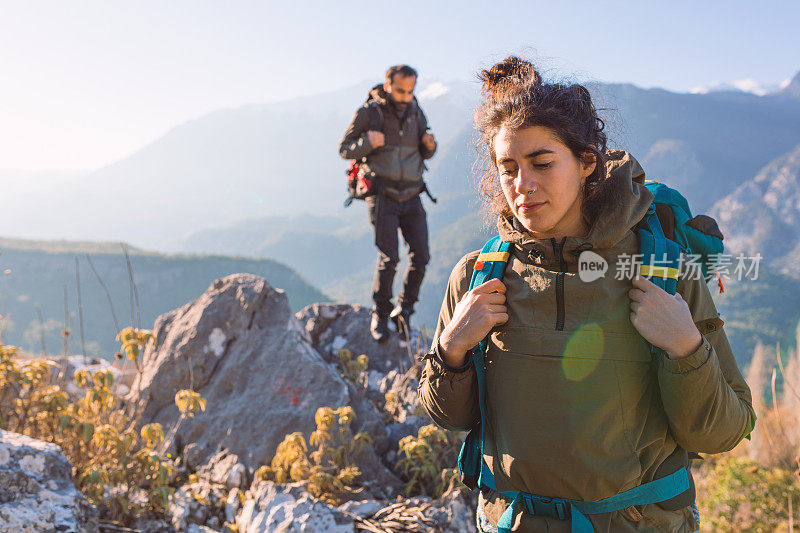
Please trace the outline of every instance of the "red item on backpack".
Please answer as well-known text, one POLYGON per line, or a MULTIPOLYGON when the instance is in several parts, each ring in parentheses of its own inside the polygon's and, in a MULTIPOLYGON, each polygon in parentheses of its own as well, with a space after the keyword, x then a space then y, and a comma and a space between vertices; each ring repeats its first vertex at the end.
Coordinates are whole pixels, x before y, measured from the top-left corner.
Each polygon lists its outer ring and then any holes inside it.
POLYGON ((349 197, 345 202, 345 206, 349 205, 353 199, 363 199, 374 194, 374 181, 370 178, 360 171, 361 161, 352 159, 346 172, 348 185, 349 197))

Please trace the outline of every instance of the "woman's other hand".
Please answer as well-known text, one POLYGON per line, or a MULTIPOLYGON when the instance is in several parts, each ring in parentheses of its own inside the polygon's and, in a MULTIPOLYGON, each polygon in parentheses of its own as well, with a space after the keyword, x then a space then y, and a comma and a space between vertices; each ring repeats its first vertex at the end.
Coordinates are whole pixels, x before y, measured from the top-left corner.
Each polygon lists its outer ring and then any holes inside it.
POLYGON ((650 343, 666 351, 669 358, 678 359, 686 357, 695 352, 702 342, 702 337, 694 322, 688 305, 678 293, 671 295, 647 279, 637 275, 632 281, 633 287, 628 293, 631 300, 631 322, 638 332, 650 343))
POLYGON ((452 318, 439 337, 439 344, 442 357, 449 366, 458 367, 463 365, 467 352, 481 341, 495 326, 505 323, 508 319, 507 309, 505 303, 506 286, 498 279, 491 279, 466 293, 455 307, 452 318))

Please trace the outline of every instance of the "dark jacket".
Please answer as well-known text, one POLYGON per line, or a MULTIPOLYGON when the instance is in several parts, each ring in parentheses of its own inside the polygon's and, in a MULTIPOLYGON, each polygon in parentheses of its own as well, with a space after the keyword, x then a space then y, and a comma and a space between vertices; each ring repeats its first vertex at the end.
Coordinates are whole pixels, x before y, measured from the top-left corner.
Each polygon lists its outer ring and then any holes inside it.
POLYGON ((339 146, 339 154, 346 159, 362 159, 361 171, 378 178, 380 192, 397 201, 407 201, 423 191, 422 173, 426 168, 424 160, 434 156, 435 150, 427 150, 421 142, 421 138, 427 129, 427 119, 415 99, 407 105, 402 115, 391 102, 381 86, 377 86, 369 92, 369 99, 375 101, 382 116, 382 132, 385 137, 385 145, 375 149, 370 145, 367 134, 370 124, 368 103, 361 107, 355 114, 339 146))

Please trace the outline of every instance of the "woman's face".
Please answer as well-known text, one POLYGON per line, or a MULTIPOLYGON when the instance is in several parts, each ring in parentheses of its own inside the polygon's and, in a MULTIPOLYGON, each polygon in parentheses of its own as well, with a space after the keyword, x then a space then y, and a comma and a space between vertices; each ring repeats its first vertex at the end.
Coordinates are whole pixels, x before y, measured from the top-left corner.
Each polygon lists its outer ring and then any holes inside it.
POLYGON ((495 163, 497 167, 501 186, 508 204, 514 215, 535 238, 544 238, 568 236, 585 236, 587 229, 581 214, 582 188, 584 179, 593 173, 595 163, 584 164, 548 127, 532 126, 515 131, 502 126, 494 139, 495 163))

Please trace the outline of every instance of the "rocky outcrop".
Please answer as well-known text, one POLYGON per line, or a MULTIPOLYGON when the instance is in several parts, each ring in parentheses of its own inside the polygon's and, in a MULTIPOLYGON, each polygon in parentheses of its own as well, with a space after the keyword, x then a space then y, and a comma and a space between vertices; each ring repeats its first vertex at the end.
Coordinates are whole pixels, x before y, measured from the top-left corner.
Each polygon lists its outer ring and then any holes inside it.
POLYGON ((225 531, 225 523, 235 524, 240 532, 316 531, 349 532, 370 524, 402 525, 397 531, 470 531, 474 522, 470 503, 454 492, 439 501, 427 498, 395 499, 402 490, 401 481, 392 473, 398 441, 431 421, 420 409, 416 392, 419 370, 414 357, 427 347, 426 342, 415 330, 407 341, 396 336, 383 345, 376 344, 369 335, 369 311, 363 307, 340 304, 315 304, 292 316, 284 293, 257 276, 239 274, 216 280, 199 299, 159 318, 154 329, 155 343, 144 352, 142 381, 132 383, 130 400, 141 386, 140 424, 157 421, 168 429, 179 423, 172 449, 179 453, 183 475, 198 474, 177 490, 169 512, 170 525, 181 532, 204 526, 225 531), (374 442, 355 458, 363 487, 349 493, 354 500, 335 507, 312 497, 303 482, 283 484, 253 479, 254 469, 271 461, 278 443, 289 433, 300 431, 308 438, 315 427, 314 416, 318 407, 351 405, 357 415, 352 430, 368 432, 374 442), (174 405, 175 392, 186 387, 198 391, 208 401, 206 410, 190 418, 182 418, 174 405), (366 373, 354 382, 344 378, 338 352, 342 347, 350 350, 354 357, 367 353, 370 361, 366 373))
POLYGON ((235 521, 240 533, 266 533, 270 532, 293 533, 307 532, 334 533, 353 533, 355 529, 354 522, 335 508, 310 496, 300 483, 281 485, 266 481, 257 481, 246 493, 244 506, 235 521))
POLYGON ((74 486, 71 476, 72 467, 57 445, 33 439, 24 435, 0 430, 0 533, 30 533, 48 531, 80 533, 92 533, 98 530, 98 513, 74 486))
MULTIPOLYGON (((296 316, 318 352, 333 365, 338 365, 338 351, 343 348, 350 350, 354 357, 360 354, 368 354, 369 360, 363 394, 373 407, 384 415, 377 434, 385 434, 389 444, 384 444, 382 436, 376 439, 375 448, 392 464, 395 459, 395 450, 400 439, 408 435, 415 435, 421 426, 431 423, 430 417, 420 408, 417 392, 419 369, 415 359, 428 347, 430 341, 417 330, 413 328, 408 339, 403 339, 398 335, 393 335, 386 343, 376 343, 369 333, 370 311, 361 305, 316 303, 302 309, 296 316), (386 393, 391 393, 395 400, 387 404, 386 393)), ((370 410, 356 407, 357 415, 362 416, 359 411, 370 410)))
MULTIPOLYGON (((132 383, 132 395, 141 386, 141 409, 138 418, 140 424, 157 421, 169 429, 179 423, 174 446, 176 450, 186 450, 188 459, 197 469, 211 471, 213 467, 203 468, 220 449, 236 456, 235 464, 242 464, 250 475, 260 465, 269 463, 278 445, 287 434, 299 431, 308 436, 316 427, 314 418, 317 408, 324 406, 336 407, 353 404, 357 416, 353 430, 369 425, 370 433, 385 434, 378 412, 364 403, 356 392, 339 374, 338 367, 325 360, 311 344, 309 336, 291 312, 285 292, 272 287, 262 278, 248 274, 236 274, 215 281, 200 298, 157 319, 154 329, 156 342, 144 352, 142 380, 132 383), (182 389, 196 389, 207 401, 207 409, 191 418, 182 418, 174 403, 175 393, 182 389)), ((398 491, 401 483, 380 461, 370 446, 354 459, 361 470, 365 488, 378 497, 398 491)), ((216 478, 230 476, 216 468, 216 478)))
POLYGON ((303 326, 316 350, 329 362, 338 362, 338 350, 345 347, 355 354, 369 354, 370 369, 385 373, 392 369, 406 370, 414 365, 414 355, 421 349, 427 349, 427 340, 423 338, 417 330, 412 329, 408 341, 395 332, 386 343, 377 343, 369 333, 370 311, 362 305, 339 304, 324 304, 316 303, 302 309, 296 315, 298 320, 303 326))
POLYGON ((466 497, 455 491, 445 495, 441 499, 434 501, 425 514, 436 522, 437 526, 436 530, 445 533, 449 533, 472 532, 476 531, 475 508, 477 504, 475 493, 473 493, 466 497))

